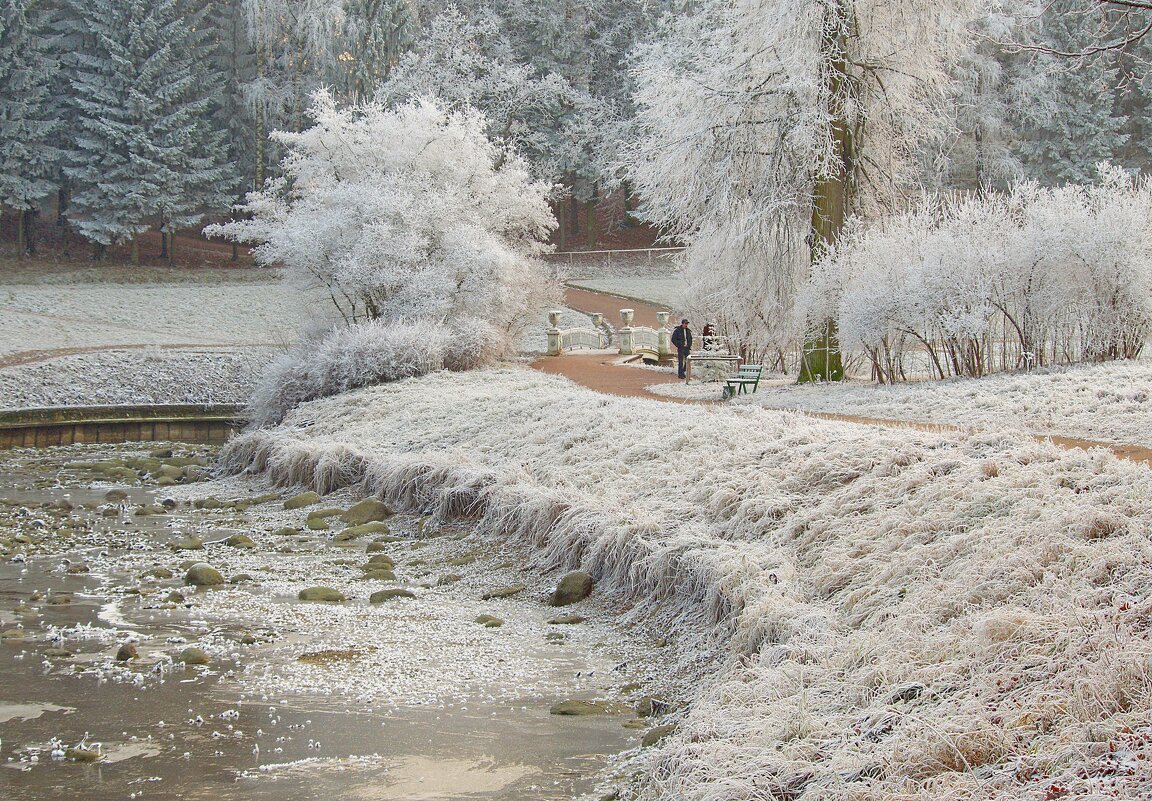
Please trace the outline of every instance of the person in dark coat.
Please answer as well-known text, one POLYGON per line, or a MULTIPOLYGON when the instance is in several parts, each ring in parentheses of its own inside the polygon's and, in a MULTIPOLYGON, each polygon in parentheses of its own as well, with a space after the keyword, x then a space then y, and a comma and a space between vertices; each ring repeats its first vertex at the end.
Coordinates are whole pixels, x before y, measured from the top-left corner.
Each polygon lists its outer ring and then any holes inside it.
POLYGON ((693 334, 689 326, 689 321, 686 319, 682 319, 681 324, 672 331, 671 340, 672 345, 676 347, 678 359, 678 377, 682 379, 686 377, 687 358, 691 350, 693 339, 693 334))

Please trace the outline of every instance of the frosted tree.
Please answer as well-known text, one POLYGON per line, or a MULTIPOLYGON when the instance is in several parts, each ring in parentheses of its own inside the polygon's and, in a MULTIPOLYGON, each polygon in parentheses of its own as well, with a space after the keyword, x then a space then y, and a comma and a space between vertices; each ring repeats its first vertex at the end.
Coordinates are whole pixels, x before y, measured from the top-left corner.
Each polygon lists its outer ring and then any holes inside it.
POLYGON ((251 218, 208 228, 209 234, 258 245, 253 253, 261 264, 284 264, 300 284, 322 286, 348 322, 443 320, 466 316, 485 320, 510 333, 537 322, 540 307, 553 300, 549 283, 537 259, 554 224, 547 202, 550 186, 532 179, 525 163, 516 154, 499 149, 484 134, 484 119, 474 111, 449 112, 433 101, 415 101, 390 110, 375 102, 341 109, 327 92, 319 92, 309 113, 315 124, 301 133, 277 132, 274 138, 286 149, 282 178, 271 180, 263 191, 250 194, 242 211, 251 218))
POLYGON ((971 48, 945 66, 955 85, 953 100, 944 109, 950 111, 949 124, 940 126, 936 140, 929 143, 926 175, 930 184, 944 188, 964 188, 983 192, 990 188, 1002 188, 1021 175, 1023 168, 1014 151, 1019 115, 1015 110, 1020 99, 1014 79, 1020 72, 1014 67, 1027 57, 1007 53, 1004 43, 1012 40, 1016 23, 1011 8, 997 7, 971 25, 975 35, 971 48))
POLYGON ((36 0, 0 0, 0 204, 18 213, 18 253, 35 249, 32 223, 41 201, 57 189, 60 153, 55 140, 61 124, 50 95, 60 65, 51 48, 52 41, 47 32, 42 4, 36 0))
POLYGON ((560 180, 568 190, 567 208, 560 215, 560 241, 569 242, 579 233, 591 244, 599 234, 596 212, 600 198, 618 186, 617 164, 630 132, 626 124, 631 117, 634 82, 628 66, 632 49, 652 37, 663 14, 690 4, 676 0, 585 0, 512 0, 497 4, 482 0, 460 0, 456 4, 470 22, 494 21, 504 50, 499 60, 527 67, 531 75, 546 80, 562 80, 570 89, 571 100, 564 101, 550 129, 533 128, 536 138, 550 140, 551 162, 561 168, 560 180))
POLYGON ((1059 54, 1078 52, 1090 41, 1091 31, 1086 30, 1081 0, 1053 0, 1036 9, 1033 36, 1037 37, 1041 49, 1030 62, 1019 66, 1022 73, 1016 79, 1020 92, 1015 106, 1018 112, 1020 135, 1017 150, 1029 176, 1049 185, 1093 180, 1097 162, 1113 159, 1125 142, 1126 119, 1116 111, 1117 89, 1121 82, 1119 68, 1110 53, 1097 58, 1069 58, 1059 54))
POLYGON ((531 66, 516 62, 509 42, 500 31, 498 20, 492 15, 481 15, 470 20, 452 7, 432 20, 418 47, 405 55, 377 96, 387 104, 403 103, 415 97, 434 97, 454 109, 473 107, 485 113, 490 137, 511 146, 528 159, 538 177, 557 181, 569 174, 590 143, 582 136, 581 117, 604 111, 593 97, 576 90, 565 78, 555 72, 540 76, 531 66))
POLYGON ((266 148, 270 129, 299 131, 307 121, 305 112, 312 93, 324 86, 334 86, 343 99, 360 100, 373 96, 378 81, 382 80, 410 42, 414 16, 407 0, 240 0, 254 63, 253 77, 242 87, 253 119, 255 187, 260 188, 279 154, 266 148))
POLYGON ((71 5, 76 19, 89 34, 70 71, 75 134, 67 174, 74 187, 67 219, 81 234, 95 244, 99 255, 108 244, 131 241, 133 264, 139 261, 138 235, 154 227, 167 231, 197 223, 207 211, 226 207, 229 193, 222 186, 227 170, 222 158, 226 151, 221 133, 210 124, 219 80, 207 70, 213 59, 205 44, 201 17, 179 0, 117 2, 96 0, 71 5))
MULTIPOLYGON (((921 144, 937 125, 949 80, 942 66, 967 47, 966 24, 979 14, 978 0, 894 3, 877 0, 711 0, 678 20, 669 35, 643 52, 639 69, 638 137, 628 159, 628 170, 646 203, 646 217, 689 245, 686 262, 698 311, 754 352, 764 354, 792 335, 792 303, 797 286, 806 277, 811 257, 836 240, 849 214, 869 215, 890 206, 910 183, 921 144)), ((841 373, 833 328, 814 320, 817 338, 801 369, 802 377, 837 378, 841 373)))

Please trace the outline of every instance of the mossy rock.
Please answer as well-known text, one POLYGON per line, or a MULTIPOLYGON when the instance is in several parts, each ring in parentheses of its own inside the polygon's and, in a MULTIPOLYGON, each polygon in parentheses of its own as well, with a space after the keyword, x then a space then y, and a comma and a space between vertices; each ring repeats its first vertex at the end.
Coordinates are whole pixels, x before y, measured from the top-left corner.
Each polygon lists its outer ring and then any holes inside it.
POLYGON ((247 549, 252 549, 256 548, 256 544, 249 535, 237 533, 229 537, 225 541, 225 545, 236 548, 247 549))
POLYGON ((83 763, 92 763, 100 761, 103 758, 101 752, 91 749, 76 747, 65 749, 65 758, 72 761, 83 763))
POLYGON ((317 493, 313 491, 306 491, 290 498, 283 502, 283 508, 286 510, 293 510, 316 504, 321 501, 321 496, 317 493))
POLYGON ((379 522, 373 522, 365 524, 350 526, 344 529, 342 533, 348 534, 352 537, 358 537, 376 535, 387 535, 390 530, 387 524, 379 522))
POLYGON ((384 554, 377 554, 368 559, 367 565, 383 565, 394 566, 395 561, 391 556, 384 554))
POLYGON ((128 493, 123 490, 117 489, 108 490, 104 495, 104 499, 113 503, 118 503, 127 499, 128 493))
POLYGON ((211 660, 208 654, 200 648, 196 647, 188 647, 181 651, 176 661, 182 662, 186 665, 206 665, 210 664, 211 660))
POLYGON ((486 601, 488 600, 506 598, 516 595, 526 590, 526 585, 519 584, 496 589, 482 595, 480 599, 486 601))
POLYGON ((196 537, 189 536, 173 542, 168 545, 171 549, 177 551, 184 551, 203 550, 205 546, 203 541, 196 537))
POLYGON ((570 625, 579 624, 585 622, 586 618, 580 615, 574 614, 568 614, 555 617, 547 621, 548 624, 553 625, 570 625))
POLYGON ((474 621, 475 623, 484 625, 485 627, 492 628, 497 628, 503 626, 505 621, 498 617, 487 614, 480 614, 474 621))
POLYGON ((325 518, 309 518, 306 522, 306 529, 314 531, 326 531, 330 529, 330 526, 325 518))
POLYGON ((274 536, 293 536, 298 535, 302 532, 299 528, 288 526, 277 529, 273 533, 274 536))
POLYGON ((675 728, 675 724, 668 724, 655 727, 646 732, 642 739, 641 744, 642 747, 650 747, 657 744, 663 739, 674 732, 675 728))
POLYGON ((342 514, 341 519, 344 523, 350 526, 358 526, 373 522, 383 521, 392 515, 390 508, 381 501, 373 498, 367 498, 355 504, 342 514))
POLYGON ((186 585, 203 586, 213 586, 225 584, 224 578, 218 570, 207 563, 202 562, 194 564, 188 569, 183 581, 186 585))
POLYGON ((297 598, 302 601, 317 602, 343 602, 347 599, 342 593, 332 588, 320 586, 314 586, 300 591, 297 598))
POLYGON ((618 705, 603 701, 590 701, 571 699, 553 705, 549 710, 551 715, 568 716, 586 716, 610 714, 617 714, 624 710, 618 705))
POLYGON ((377 567, 372 567, 372 569, 366 569, 362 577, 363 580, 396 581, 396 576, 395 572, 387 567, 381 565, 377 567))
POLYGON ((379 591, 372 593, 369 598, 369 603, 376 604, 386 602, 395 599, 413 599, 417 597, 415 593, 403 588, 394 588, 379 591))
POLYGON ((216 510, 224 507, 225 502, 213 496, 194 500, 193 503, 194 508, 206 510, 216 510))
POLYGON ((549 600, 549 606, 563 606, 572 604, 585 599, 591 594, 594 586, 594 581, 591 575, 583 571, 574 571, 563 576, 549 600))

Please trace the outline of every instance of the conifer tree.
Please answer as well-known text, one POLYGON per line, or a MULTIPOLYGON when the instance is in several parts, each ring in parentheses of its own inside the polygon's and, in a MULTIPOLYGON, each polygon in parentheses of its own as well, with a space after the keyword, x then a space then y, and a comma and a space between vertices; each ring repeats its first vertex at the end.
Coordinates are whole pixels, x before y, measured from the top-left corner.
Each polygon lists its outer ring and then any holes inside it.
POLYGON ((207 210, 226 208, 230 198, 225 182, 224 139, 212 122, 221 80, 210 69, 213 59, 202 9, 193 11, 184 0, 70 0, 75 19, 88 31, 82 51, 76 54, 72 77, 75 136, 68 176, 75 183, 68 220, 101 251, 110 243, 132 241, 134 264, 139 260, 137 236, 155 226, 166 232, 201 221, 207 210))
POLYGON ((60 65, 50 49, 51 40, 44 28, 45 16, 39 0, 0 0, 0 204, 18 212, 18 252, 34 251, 33 221, 41 201, 58 188, 54 178, 60 155, 54 140, 60 124, 50 101, 53 81, 60 65))

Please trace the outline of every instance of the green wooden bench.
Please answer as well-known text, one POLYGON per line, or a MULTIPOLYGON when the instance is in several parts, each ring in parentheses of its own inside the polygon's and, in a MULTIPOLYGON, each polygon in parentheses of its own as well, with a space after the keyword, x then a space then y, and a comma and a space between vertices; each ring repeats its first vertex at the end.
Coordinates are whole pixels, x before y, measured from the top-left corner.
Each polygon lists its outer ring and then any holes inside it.
POLYGON ((764 365, 756 364, 745 364, 740 367, 735 375, 728 378, 724 390, 724 397, 729 398, 737 394, 756 393, 764 365))

